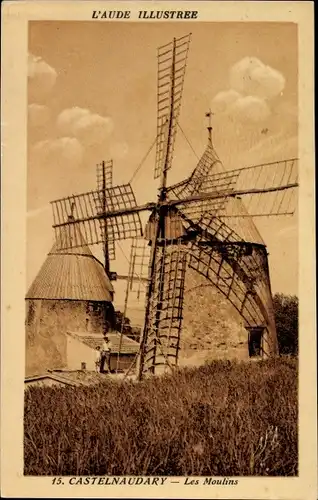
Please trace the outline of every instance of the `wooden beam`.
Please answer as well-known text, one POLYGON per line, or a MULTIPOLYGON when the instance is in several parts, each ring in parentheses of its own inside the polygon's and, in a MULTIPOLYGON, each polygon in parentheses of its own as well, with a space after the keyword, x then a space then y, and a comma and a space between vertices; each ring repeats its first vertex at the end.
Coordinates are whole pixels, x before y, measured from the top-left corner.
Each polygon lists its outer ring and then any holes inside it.
POLYGON ((174 200, 170 200, 164 203, 165 205, 174 206, 185 204, 188 204, 192 202, 196 202, 208 200, 240 196, 250 194, 259 194, 273 192, 281 191, 289 189, 298 187, 300 185, 297 183, 292 183, 284 186, 276 187, 261 189, 254 189, 254 188, 247 190, 234 190, 229 192, 217 193, 199 193, 196 195, 182 199, 174 200))
POLYGON ((225 198, 232 198, 243 195, 267 193, 281 191, 298 187, 299 183, 292 183, 284 186, 262 189, 237 190, 223 193, 199 193, 196 195, 183 199, 169 200, 165 200, 157 203, 151 202, 138 206, 129 208, 121 209, 104 213, 97 214, 93 216, 85 218, 81 218, 74 220, 70 220, 63 223, 53 225, 53 228, 60 227, 96 219, 106 219, 118 216, 126 215, 143 211, 151 211, 157 207, 185 205, 191 204, 192 202, 196 202, 208 200, 213 200, 225 198))

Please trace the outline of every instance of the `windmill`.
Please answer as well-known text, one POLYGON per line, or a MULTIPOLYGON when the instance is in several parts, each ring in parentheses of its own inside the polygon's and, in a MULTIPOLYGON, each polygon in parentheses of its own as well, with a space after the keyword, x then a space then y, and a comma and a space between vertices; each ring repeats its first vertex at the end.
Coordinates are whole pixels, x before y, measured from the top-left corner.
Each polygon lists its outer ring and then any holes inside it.
MULTIPOLYGON (((180 109, 191 34, 173 40, 158 49, 157 117, 156 152, 154 177, 159 180, 158 199, 138 206, 130 183, 118 186, 108 185, 102 180, 97 190, 75 195, 52 202, 55 237, 58 245, 63 246, 65 241, 60 232, 76 224, 90 245, 102 243, 105 249, 105 270, 109 256, 109 246, 122 239, 133 239, 131 259, 128 281, 133 282, 137 243, 143 235, 150 249, 144 324, 140 345, 138 376, 139 380, 147 373, 158 373, 178 364, 186 271, 191 269, 202 275, 222 293, 241 314, 250 337, 260 340, 260 351, 263 356, 275 356, 278 350, 266 246, 254 223, 254 217, 292 214, 295 209, 295 190, 298 185, 298 162, 296 158, 229 171, 225 170, 214 148, 212 135, 211 110, 206 114, 209 121, 207 146, 191 175, 183 181, 169 186, 167 182, 168 172, 172 165, 180 109), (151 213, 143 232, 140 215, 144 210, 151 213), (73 220, 67 217, 69 206, 73 206, 73 220)), ((81 242, 72 241, 75 246, 81 242)))

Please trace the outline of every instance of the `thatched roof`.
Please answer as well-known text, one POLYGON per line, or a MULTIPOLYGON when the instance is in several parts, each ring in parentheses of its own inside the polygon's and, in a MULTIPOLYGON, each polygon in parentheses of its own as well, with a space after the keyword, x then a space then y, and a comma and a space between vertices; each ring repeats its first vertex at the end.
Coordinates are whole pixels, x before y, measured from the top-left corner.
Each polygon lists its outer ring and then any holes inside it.
POLYGON ((104 268, 100 261, 94 257, 78 228, 74 224, 61 230, 60 236, 62 243, 66 241, 71 244, 65 245, 54 244, 39 272, 28 291, 26 297, 28 299, 84 300, 93 301, 112 301, 113 288, 111 283, 105 272, 104 268), (67 250, 57 250, 61 246, 71 246, 73 241, 77 246, 80 242, 80 247, 74 247, 67 250))

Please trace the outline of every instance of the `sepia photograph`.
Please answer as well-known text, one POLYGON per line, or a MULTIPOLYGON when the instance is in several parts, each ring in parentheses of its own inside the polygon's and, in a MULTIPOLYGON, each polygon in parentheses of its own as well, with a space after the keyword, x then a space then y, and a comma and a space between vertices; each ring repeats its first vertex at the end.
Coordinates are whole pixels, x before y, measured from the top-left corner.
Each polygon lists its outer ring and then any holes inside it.
MULTIPOLYGON (((300 201, 305 172, 313 166, 302 161, 301 139, 300 34, 298 23, 285 20, 200 20, 200 8, 138 5, 131 23, 132 10, 117 2, 116 8, 100 9, 91 2, 86 20, 39 16, 26 22, 25 82, 25 161, 24 254, 23 317, 23 375, 20 396, 23 400, 21 459, 23 478, 50 478, 48 485, 62 492, 63 486, 154 487, 156 498, 164 486, 187 486, 195 499, 194 487, 206 487, 203 498, 213 498, 211 487, 221 487, 223 498, 245 478, 299 478, 302 470, 300 444, 300 368, 303 364, 301 318, 305 319, 304 284, 300 269, 303 220, 305 213, 300 201)), ((307 318, 312 317, 309 300, 307 318)), ((108 495, 102 487, 97 495, 108 495)))
POLYGON ((25 474, 82 475, 298 475, 297 424, 298 284, 297 261, 298 222, 297 25, 275 23, 224 23, 189 26, 190 34, 181 25, 99 24, 80 22, 34 22, 29 24, 28 97, 28 184, 27 267, 29 286, 26 293, 25 474))

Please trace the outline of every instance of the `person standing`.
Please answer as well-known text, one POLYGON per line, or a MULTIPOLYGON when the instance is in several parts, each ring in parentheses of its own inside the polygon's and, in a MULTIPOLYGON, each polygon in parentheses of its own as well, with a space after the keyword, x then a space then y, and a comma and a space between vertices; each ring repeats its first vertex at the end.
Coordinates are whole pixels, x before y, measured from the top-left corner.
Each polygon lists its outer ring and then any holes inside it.
POLYGON ((111 344, 108 337, 106 336, 105 335, 103 342, 101 352, 100 373, 105 373, 105 365, 106 363, 107 370, 106 372, 111 372, 110 362, 111 350, 111 344))

